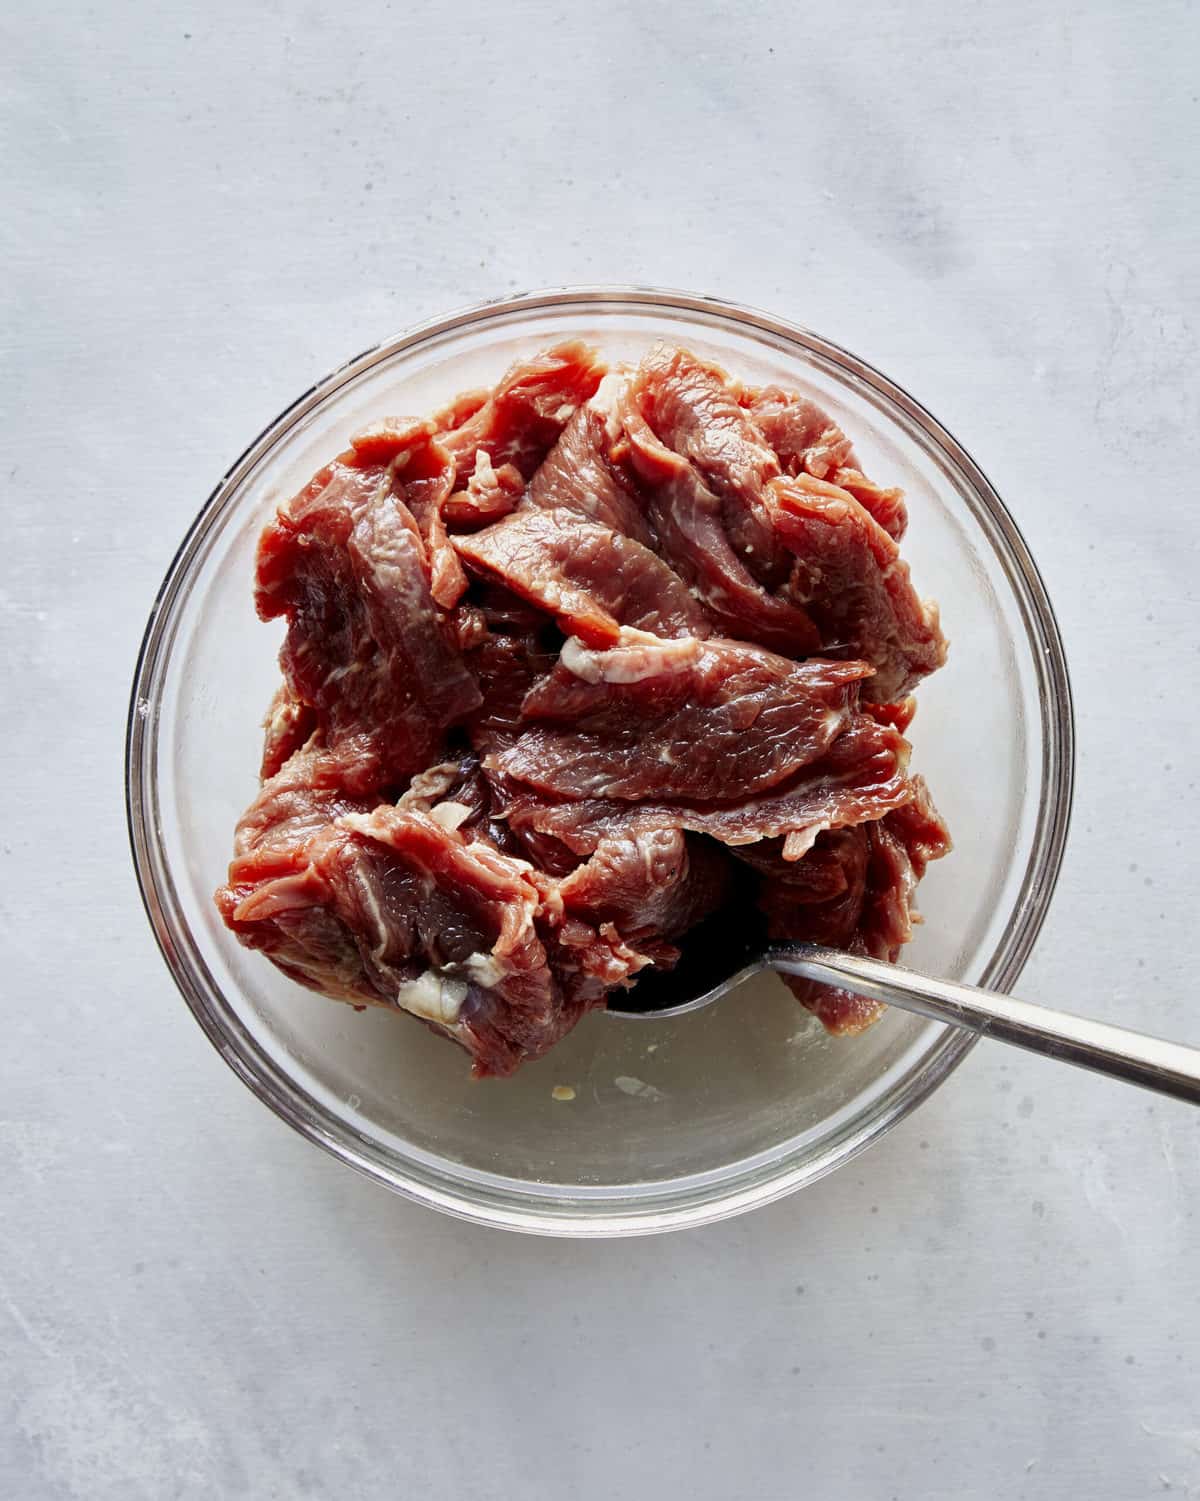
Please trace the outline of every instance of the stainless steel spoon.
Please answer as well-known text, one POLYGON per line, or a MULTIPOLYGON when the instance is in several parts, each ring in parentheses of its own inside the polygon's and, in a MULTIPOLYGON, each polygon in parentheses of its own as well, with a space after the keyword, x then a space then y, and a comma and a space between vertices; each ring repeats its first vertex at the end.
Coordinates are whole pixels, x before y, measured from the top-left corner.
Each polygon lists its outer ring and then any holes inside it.
POLYGON ((1196 1104, 1200 1104, 1200 1050, 959 983, 925 977, 898 966, 807 943, 730 943, 727 926, 723 935, 708 931, 708 940, 689 952, 677 971, 644 979, 607 1009, 618 1017, 650 1020, 693 1012, 714 1002, 751 975, 767 970, 836 986, 873 999, 1196 1104))

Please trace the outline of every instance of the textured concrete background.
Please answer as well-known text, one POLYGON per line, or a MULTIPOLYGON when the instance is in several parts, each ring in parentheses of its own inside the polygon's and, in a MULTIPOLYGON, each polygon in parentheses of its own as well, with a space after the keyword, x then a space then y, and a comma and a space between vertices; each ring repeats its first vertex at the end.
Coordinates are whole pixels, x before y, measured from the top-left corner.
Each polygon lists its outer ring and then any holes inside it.
POLYGON ((141 916, 126 854, 119 780, 125 694, 147 607, 179 535, 227 461, 312 378, 406 322, 518 287, 585 280, 654 282, 716 292, 805 321, 877 362, 943 417, 1005 494, 1044 569, 1066 636, 1078 697, 1082 776, 1061 894, 1022 989, 1200 1043, 1196 990, 1198 608, 1194 556, 1200 391, 1200 199, 1196 171, 1200 10, 1188 4, 687 5, 420 4, 125 6, 21 0, 0 19, 5 157, 0 398, 6 495, 0 565, 4 1039, 0 1060, 0 1495, 32 1501, 232 1497, 792 1498, 1132 1497, 1200 1494, 1198 1112, 985 1045, 934 1100, 861 1160, 803 1195, 733 1223, 650 1243, 552 1244, 473 1229, 390 1198, 288 1133, 225 1070, 176 996, 141 916))

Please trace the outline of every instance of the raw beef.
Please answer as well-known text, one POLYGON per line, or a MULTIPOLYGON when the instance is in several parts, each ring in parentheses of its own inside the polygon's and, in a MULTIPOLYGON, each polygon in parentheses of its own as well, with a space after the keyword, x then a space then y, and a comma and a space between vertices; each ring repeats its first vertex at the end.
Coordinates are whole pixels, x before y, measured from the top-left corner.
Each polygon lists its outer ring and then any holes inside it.
MULTIPOLYGON (((913 905, 917 885, 929 861, 946 854, 950 847, 947 829, 930 801, 922 778, 912 778, 910 799, 877 821, 819 836, 811 854, 791 869, 781 861, 775 872, 760 864, 765 876, 760 899, 771 937, 806 940, 893 962, 919 920, 913 905)), ((862 1030, 879 1016, 883 1006, 851 992, 799 979, 788 979, 789 988, 834 1032, 851 1033, 862 1030)))
POLYGON ((904 697, 919 680, 943 664, 947 646, 940 630, 936 606, 920 601, 913 588, 907 564, 899 558, 897 545, 849 492, 807 475, 773 481, 767 488, 767 501, 777 533, 795 557, 788 594, 803 603, 820 628, 825 651, 868 660, 877 670, 864 693, 884 703, 904 697))
POLYGON ((601 841, 589 859, 564 879, 559 889, 565 907, 598 923, 612 923, 633 942, 680 937, 720 906, 731 886, 733 874, 729 861, 711 842, 688 836, 678 829, 660 829, 611 836, 601 841))
POLYGON ((512 746, 484 763, 516 780, 556 796, 644 801, 665 798, 717 803, 743 800, 782 782, 826 753, 848 723, 860 680, 870 672, 864 663, 797 662, 739 642, 644 639, 597 653, 568 640, 553 671, 528 692, 521 709, 527 729, 512 746))
POLYGON ((443 516, 447 524, 458 530, 471 530, 497 520, 513 511, 525 493, 525 479, 515 465, 506 463, 497 468, 493 465, 486 449, 480 448, 476 455, 475 467, 465 488, 449 495, 443 507, 443 516))
POLYGON ((289 626, 280 659, 290 698, 309 707, 328 753, 343 759, 346 786, 358 792, 406 781, 430 761, 446 728, 479 706, 479 690, 433 597, 429 553, 411 513, 394 489, 391 464, 359 463, 353 451, 322 472, 268 524, 259 543, 256 600, 262 619, 285 615, 289 626))
POLYGON ((370 812, 346 812, 325 820, 303 840, 269 848, 276 860, 269 875, 244 895, 247 861, 235 862, 229 885, 217 895, 220 908, 243 942, 263 950, 294 979, 354 1004, 373 1004, 403 1010, 456 1040, 473 1054, 479 1074, 505 1074, 526 1057, 539 1055, 575 1023, 587 1003, 566 994, 549 967, 538 924, 543 896, 536 873, 527 863, 499 852, 485 838, 469 841, 436 814, 441 803, 429 813, 383 805, 370 812), (277 869, 286 850, 288 870, 277 869))
POLYGON ((483 452, 495 470, 510 464, 529 480, 558 439, 570 416, 595 392, 605 372, 595 351, 577 340, 559 345, 530 360, 513 366, 479 407, 444 431, 441 438, 455 462, 459 489, 476 470, 478 455, 483 452))
POLYGON ((741 392, 741 400, 755 424, 774 451, 785 473, 794 477, 805 473, 819 480, 828 480, 851 493, 894 540, 900 541, 907 527, 907 513, 902 490, 877 486, 862 473, 850 441, 833 419, 811 400, 773 385, 759 390, 741 392))
POLYGON ((631 464, 646 489, 649 510, 663 556, 696 593, 708 611, 726 633, 795 656, 809 655, 819 647, 819 636, 811 617, 798 605, 769 591, 750 571, 729 540, 722 504, 693 465, 662 443, 630 401, 623 405, 624 440, 631 464))
POLYGON ((636 540, 568 510, 542 510, 525 509, 476 534, 455 538, 459 554, 476 573, 492 577, 557 620, 562 630, 598 647, 615 643, 622 625, 665 636, 708 635, 712 629, 701 606, 678 576, 658 556, 636 540))
POLYGON ((902 539, 907 527, 907 510, 902 489, 884 488, 875 484, 855 467, 836 467, 826 476, 814 474, 817 479, 826 478, 853 496, 882 528, 898 543, 902 539))
POLYGON ((580 408, 567 424, 557 442, 531 480, 527 495, 527 504, 542 510, 560 511, 589 520, 650 547, 655 542, 641 499, 613 456, 613 436, 609 428, 611 417, 599 404, 599 391, 597 397, 580 408))
POLYGON ((739 391, 729 383, 723 371, 681 350, 658 346, 643 361, 630 388, 630 401, 662 444, 690 463, 721 504, 723 525, 731 545, 750 573, 768 588, 776 588, 787 578, 788 561, 763 500, 766 483, 781 474, 780 460, 739 402, 739 391))
POLYGON ((618 834, 676 828, 707 835, 730 848, 781 838, 784 860, 795 861, 805 856, 820 832, 854 825, 881 817, 913 798, 912 779, 907 774, 909 747, 900 735, 863 714, 855 718, 826 755, 784 783, 761 794, 725 804, 646 800, 630 804, 609 798, 553 799, 513 781, 501 805, 507 822, 517 831, 528 829, 550 835, 581 856, 592 853, 604 839, 618 834))
MULTIPOLYGON (((256 600, 261 617, 286 619, 282 683, 267 713, 258 793, 240 821, 219 912, 237 937, 299 983, 351 1004, 407 1012, 467 1050, 478 1075, 503 1075, 544 1052, 609 995, 671 968, 717 924, 765 921, 771 936, 817 941, 892 960, 912 934, 916 882, 950 843, 922 780, 908 772, 912 689, 946 654, 935 609, 918 599, 896 545, 905 527, 904 497, 865 478, 846 435, 812 400, 776 387, 748 389, 688 351, 655 347, 636 370, 607 371, 594 350, 572 341, 512 367, 494 390, 468 393, 429 419, 383 417, 364 428, 265 528, 257 555, 256 600)), ((841 991, 795 982, 795 994, 835 1033, 862 1029, 878 1009, 841 991)))
POLYGON ((359 1003, 364 1000, 359 950, 352 932, 320 904, 321 884, 313 873, 312 855, 342 815, 365 811, 366 803, 347 795, 339 786, 331 759, 316 746, 294 754, 282 769, 264 783, 259 794, 239 822, 227 881, 215 898, 222 916, 244 945, 265 952, 287 975, 334 998, 359 1003))
POLYGON ((351 448, 360 465, 388 464, 392 470, 392 486, 415 520, 427 550, 432 597, 439 605, 448 608, 454 605, 466 589, 466 580, 447 535, 442 511, 452 489, 455 475, 454 462, 429 423, 391 419, 374 424, 352 437, 351 448))
POLYGON ((314 709, 296 697, 286 681, 280 686, 271 702, 263 722, 264 742, 259 774, 263 781, 273 777, 282 767, 309 739, 317 728, 317 717, 314 709))

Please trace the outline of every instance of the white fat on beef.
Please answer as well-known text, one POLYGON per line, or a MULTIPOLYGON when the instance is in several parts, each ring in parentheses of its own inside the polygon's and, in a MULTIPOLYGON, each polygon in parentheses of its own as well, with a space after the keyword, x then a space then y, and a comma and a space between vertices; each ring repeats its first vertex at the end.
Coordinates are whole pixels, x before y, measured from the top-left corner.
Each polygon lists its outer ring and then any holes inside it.
POLYGON ((589 683, 629 684, 690 667, 699 659, 704 643, 693 637, 665 640, 643 631, 622 627, 617 646, 602 650, 593 650, 574 637, 568 638, 559 654, 562 665, 575 676, 589 683))
POLYGON ((456 831, 471 815, 472 809, 466 804, 452 800, 447 800, 437 804, 429 810, 429 816, 443 828, 451 832, 456 831))
POLYGON ((461 967, 473 982, 485 988, 494 988, 505 976, 509 970, 491 953, 474 953, 462 962, 461 967))
POLYGON ((396 1004, 403 1009, 426 1020, 451 1030, 456 1026, 470 983, 489 989, 494 988, 509 971, 493 954, 477 952, 441 971, 432 969, 398 987, 395 996, 396 1004))
POLYGON ((621 435, 620 405, 621 399, 628 385, 629 377, 627 369, 610 370, 603 378, 588 404, 604 416, 607 437, 614 443, 621 435))
POLYGON ((477 489, 485 489, 494 486, 496 482, 496 475, 491 456, 485 448, 476 448, 475 462, 470 484, 477 489))
POLYGON ((396 1004, 403 1010, 444 1027, 453 1027, 456 1023, 468 990, 468 982, 430 970, 414 979, 398 985, 395 995, 396 1004))
POLYGON ((429 806, 445 795, 461 777, 461 767, 458 761, 448 761, 430 767, 414 776, 408 788, 397 801, 397 806, 403 810, 427 811, 429 806))

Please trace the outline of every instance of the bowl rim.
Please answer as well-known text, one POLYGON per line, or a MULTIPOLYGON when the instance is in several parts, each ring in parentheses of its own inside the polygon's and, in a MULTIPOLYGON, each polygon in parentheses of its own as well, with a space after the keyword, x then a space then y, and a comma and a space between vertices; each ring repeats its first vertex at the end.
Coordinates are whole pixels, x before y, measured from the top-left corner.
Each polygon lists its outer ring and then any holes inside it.
MULTIPOLYGON (((1009 919, 980 980, 1006 990, 1018 979, 1047 915, 1062 864, 1073 802, 1075 739, 1072 693, 1062 638, 1044 582, 1016 523, 986 476, 953 435, 909 393, 859 356, 801 325, 716 296, 646 286, 580 285, 513 293, 422 321, 345 361, 307 389, 264 428, 220 478, 187 530, 155 596, 136 662, 128 711, 125 751, 125 797, 129 840, 141 899, 161 953, 183 998, 219 1054, 259 1099, 297 1131, 349 1166, 409 1198, 472 1222, 547 1235, 614 1236, 645 1234, 710 1223, 781 1198, 850 1160, 924 1101, 962 1061, 978 1039, 971 1033, 945 1028, 865 1112, 836 1130, 817 1153, 791 1165, 773 1149, 757 1167, 739 1163, 737 1181, 698 1200, 681 1185, 673 1195, 667 1183, 578 1194, 547 1185, 545 1194, 485 1187, 486 1176, 463 1171, 448 1188, 449 1174, 420 1170, 411 1157, 402 1171, 389 1150, 330 1115, 268 1057, 226 1002, 195 948, 159 839, 157 786, 158 686, 169 663, 181 603, 197 557, 243 481, 307 414, 376 365, 474 325, 576 305, 582 310, 611 306, 698 316, 758 331, 793 346, 899 411, 929 450, 939 450, 971 492, 968 499, 1012 590, 1032 653, 1042 730, 1041 793, 1028 861, 1009 919)), ((678 1181, 693 1186, 703 1173, 678 1181)))

